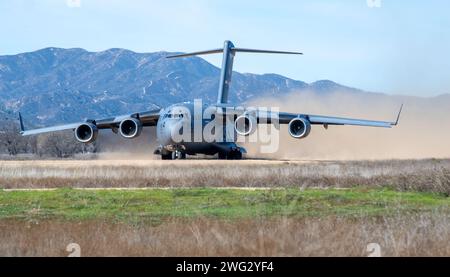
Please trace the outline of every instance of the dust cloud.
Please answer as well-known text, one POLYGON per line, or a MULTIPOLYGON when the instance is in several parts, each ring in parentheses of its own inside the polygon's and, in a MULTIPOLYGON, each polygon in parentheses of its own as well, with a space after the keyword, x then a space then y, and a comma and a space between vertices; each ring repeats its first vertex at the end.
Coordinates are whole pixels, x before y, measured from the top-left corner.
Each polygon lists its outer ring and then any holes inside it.
POLYGON ((101 131, 97 140, 99 151, 96 158, 103 160, 153 160, 159 158, 153 154, 158 145, 156 141, 156 128, 151 127, 149 128, 143 128, 141 135, 134 139, 128 139, 124 138, 119 134, 114 134, 109 130, 101 131))
MULTIPOLYGON (((288 94, 282 97, 257 99, 250 105, 268 107, 279 107, 281 111, 300 113, 315 114, 378 120, 395 121, 400 105, 404 104, 403 112, 401 116, 399 125, 390 129, 368 127, 346 126, 329 126, 327 131, 321 126, 313 126, 310 134, 307 138, 299 140, 290 137, 285 125, 281 127, 279 151, 272 154, 261 154, 259 144, 242 144, 249 152, 247 156, 251 158, 299 160, 330 160, 395 159, 446 158, 450 158, 450 94, 431 98, 425 98, 405 96, 390 96, 382 94, 341 92, 322 93, 302 91, 288 94)), ((108 131, 102 131, 99 135, 98 141, 100 150, 98 155, 100 159, 114 160, 119 159, 147 160, 160 159, 152 153, 157 147, 155 128, 144 128, 140 137, 133 139, 125 139, 108 131)))
POLYGON ((399 125, 391 129, 367 127, 347 126, 329 126, 328 131, 321 126, 313 126, 310 134, 307 138, 299 140, 290 137, 287 130, 287 126, 282 126, 280 132, 280 143, 279 150, 273 154, 258 154, 259 145, 246 145, 250 156, 264 158, 289 159, 347 160, 374 159, 408 159, 431 158, 450 158, 450 95, 443 95, 432 98, 424 98, 405 96, 389 96, 382 94, 337 92, 322 94, 310 92, 295 92, 282 97, 260 99, 251 104, 255 105, 277 107, 282 111, 377 120, 395 121, 400 105, 405 104, 400 120, 399 125))

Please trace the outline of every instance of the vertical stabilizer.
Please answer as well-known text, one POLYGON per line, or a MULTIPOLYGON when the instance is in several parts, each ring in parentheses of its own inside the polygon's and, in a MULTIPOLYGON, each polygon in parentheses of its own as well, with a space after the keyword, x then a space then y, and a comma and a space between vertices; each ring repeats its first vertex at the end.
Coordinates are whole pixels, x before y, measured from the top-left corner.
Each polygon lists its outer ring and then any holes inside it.
POLYGON ((224 44, 223 54, 223 58, 221 72, 219 87, 217 100, 217 104, 224 104, 228 102, 228 98, 231 81, 235 52, 233 50, 234 46, 232 42, 226 40, 224 44))
POLYGON ((228 98, 233 68, 234 57, 237 52, 252 53, 282 54, 289 54, 302 55, 302 53, 298 52, 277 51, 271 50, 248 49, 246 48, 236 48, 231 41, 225 41, 223 49, 216 49, 197 52, 190 53, 180 54, 169 56, 166 58, 179 58, 200 55, 206 55, 210 54, 223 53, 223 57, 220 80, 217 100, 217 104, 225 104, 228 102, 228 98))

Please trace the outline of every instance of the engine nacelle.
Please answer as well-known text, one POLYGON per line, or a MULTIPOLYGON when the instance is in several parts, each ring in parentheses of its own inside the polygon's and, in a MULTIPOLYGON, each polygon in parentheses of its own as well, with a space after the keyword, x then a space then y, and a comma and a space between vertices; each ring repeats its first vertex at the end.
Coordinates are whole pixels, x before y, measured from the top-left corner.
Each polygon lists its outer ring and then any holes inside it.
POLYGON ((311 130, 311 126, 310 122, 306 119, 298 117, 291 120, 288 126, 288 130, 290 135, 294 138, 300 139, 308 136, 311 130))
POLYGON ((92 123, 83 123, 76 128, 74 132, 75 137, 79 142, 86 143, 90 143, 95 141, 97 137, 98 133, 98 129, 96 125, 92 123))
POLYGON ((246 114, 239 116, 235 121, 235 129, 238 134, 242 136, 248 136, 252 134, 256 131, 257 127, 257 121, 256 117, 253 116, 248 114, 246 114))
POLYGON ((119 126, 119 131, 120 133, 124 138, 131 139, 138 137, 141 133, 142 129, 142 123, 139 119, 133 118, 129 118, 122 121, 119 126))

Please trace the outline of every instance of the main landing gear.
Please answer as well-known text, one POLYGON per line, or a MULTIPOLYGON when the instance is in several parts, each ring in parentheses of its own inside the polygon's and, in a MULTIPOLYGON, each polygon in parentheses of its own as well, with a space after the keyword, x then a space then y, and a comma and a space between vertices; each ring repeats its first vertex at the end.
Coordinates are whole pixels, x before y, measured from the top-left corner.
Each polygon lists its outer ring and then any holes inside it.
POLYGON ((242 158, 242 152, 238 150, 232 150, 234 151, 226 152, 219 152, 218 154, 218 158, 221 160, 241 160, 242 158))

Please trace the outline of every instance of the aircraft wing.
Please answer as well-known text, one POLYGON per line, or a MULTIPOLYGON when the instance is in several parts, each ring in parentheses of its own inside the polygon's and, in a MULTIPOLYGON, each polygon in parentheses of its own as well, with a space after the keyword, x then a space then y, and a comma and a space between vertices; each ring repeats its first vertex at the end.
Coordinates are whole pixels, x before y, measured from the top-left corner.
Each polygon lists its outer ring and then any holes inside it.
POLYGON ((21 114, 19 112, 19 117, 21 132, 22 136, 34 135, 38 134, 68 130, 73 130, 82 124, 88 122, 94 124, 99 129, 111 129, 116 132, 119 125, 122 120, 129 118, 136 118, 141 121, 143 126, 155 126, 157 123, 159 118, 160 110, 154 110, 136 113, 107 118, 99 119, 89 119, 83 122, 73 123, 61 125, 42 128, 27 130, 25 130, 21 114))
POLYGON ((361 119, 347 118, 327 116, 317 115, 299 114, 283 113, 279 113, 279 120, 280 124, 287 124, 293 119, 299 117, 307 119, 312 125, 323 125, 326 127, 330 125, 349 125, 358 126, 379 127, 390 128, 398 124, 398 120, 394 122, 380 121, 361 119))
POLYGON ((231 115, 242 115, 246 113, 256 115, 258 123, 267 123, 269 124, 278 122, 280 124, 288 124, 292 119, 300 117, 308 120, 313 125, 322 125, 327 128, 330 125, 349 125, 360 126, 377 127, 390 128, 398 124, 403 107, 402 105, 398 113, 396 120, 392 122, 388 121, 380 121, 361 119, 348 118, 328 116, 304 114, 289 113, 283 112, 271 112, 264 109, 256 108, 250 108, 236 107, 225 105, 217 105, 218 113, 225 113, 231 115))

